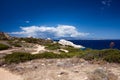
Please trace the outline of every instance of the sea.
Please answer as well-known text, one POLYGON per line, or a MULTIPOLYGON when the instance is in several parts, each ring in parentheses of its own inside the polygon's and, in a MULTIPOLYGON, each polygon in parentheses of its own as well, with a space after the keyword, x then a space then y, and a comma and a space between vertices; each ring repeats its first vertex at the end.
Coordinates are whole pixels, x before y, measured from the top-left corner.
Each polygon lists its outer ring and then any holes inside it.
POLYGON ((96 49, 100 50, 103 49, 109 49, 110 47, 110 43, 113 42, 114 42, 114 44, 113 48, 116 49, 120 49, 120 40, 68 40, 70 41, 74 43, 74 44, 81 45, 87 48, 96 49))

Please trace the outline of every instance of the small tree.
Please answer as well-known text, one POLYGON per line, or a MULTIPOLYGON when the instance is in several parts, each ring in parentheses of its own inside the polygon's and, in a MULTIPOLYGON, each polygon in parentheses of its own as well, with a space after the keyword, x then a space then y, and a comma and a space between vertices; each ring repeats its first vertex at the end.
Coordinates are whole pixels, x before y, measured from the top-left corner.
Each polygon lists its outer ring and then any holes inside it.
POLYGON ((110 48, 113 48, 115 45, 115 43, 113 42, 110 43, 110 48))

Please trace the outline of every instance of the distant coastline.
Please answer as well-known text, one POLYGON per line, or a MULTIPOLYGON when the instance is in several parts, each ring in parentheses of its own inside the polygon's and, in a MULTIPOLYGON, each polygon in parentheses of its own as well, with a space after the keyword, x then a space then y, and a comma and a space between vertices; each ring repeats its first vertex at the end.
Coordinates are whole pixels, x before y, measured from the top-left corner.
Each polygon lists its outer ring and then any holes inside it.
POLYGON ((102 49, 109 49, 110 47, 110 43, 113 42, 115 43, 115 46, 112 48, 116 49, 120 49, 120 40, 69 40, 72 42, 78 45, 82 45, 86 47, 86 48, 99 49, 99 50, 102 49))

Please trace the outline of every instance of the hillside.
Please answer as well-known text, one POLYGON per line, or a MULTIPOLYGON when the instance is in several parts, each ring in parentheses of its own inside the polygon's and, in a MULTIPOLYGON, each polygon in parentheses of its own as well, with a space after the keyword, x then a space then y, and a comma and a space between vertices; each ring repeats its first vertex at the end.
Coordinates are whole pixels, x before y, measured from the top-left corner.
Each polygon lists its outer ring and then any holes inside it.
MULTIPOLYGON (((73 45, 71 42, 62 40, 62 44, 61 42, 56 42, 49 39, 31 38, 33 37, 25 38, 20 38, 16 37, 8 38, 7 37, 4 33, 1 33, 1 36, 3 36, 3 38, 1 38, 0 45, 1 50, 0 51, 0 67, 1 71, 5 71, 6 76, 11 75, 16 76, 16 74, 21 76, 25 80, 120 80, 120 55, 120 50, 114 49, 95 50, 91 49, 80 49, 81 46, 75 47, 67 44, 69 43, 73 45), (8 70, 12 73, 6 73, 6 69, 8 72, 8 70)), ((8 80, 12 80, 12 77, 11 79, 8 80)), ((1 79, 2 77, 2 76, 0 77, 1 79)))
POLYGON ((8 36, 8 34, 4 32, 0 32, 0 40, 7 40, 11 38, 9 34, 8 36))

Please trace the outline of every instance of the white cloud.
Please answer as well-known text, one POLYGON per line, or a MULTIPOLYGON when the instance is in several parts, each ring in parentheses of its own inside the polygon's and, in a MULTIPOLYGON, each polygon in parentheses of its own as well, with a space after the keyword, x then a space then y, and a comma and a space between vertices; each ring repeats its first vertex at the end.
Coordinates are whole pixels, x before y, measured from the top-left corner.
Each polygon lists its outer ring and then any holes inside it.
POLYGON ((39 26, 33 26, 25 27, 21 27, 20 26, 21 30, 20 32, 14 32, 10 33, 13 34, 21 36, 26 36, 24 37, 30 36, 35 37, 48 38, 48 37, 53 38, 68 37, 81 37, 89 35, 89 33, 83 33, 78 31, 75 26, 63 25, 58 25, 57 27, 53 27, 39 26))

